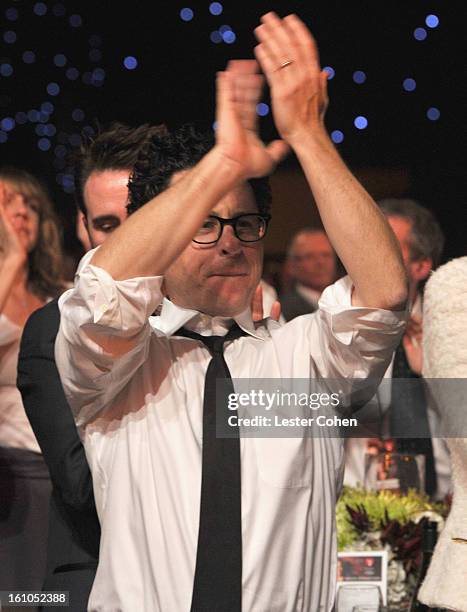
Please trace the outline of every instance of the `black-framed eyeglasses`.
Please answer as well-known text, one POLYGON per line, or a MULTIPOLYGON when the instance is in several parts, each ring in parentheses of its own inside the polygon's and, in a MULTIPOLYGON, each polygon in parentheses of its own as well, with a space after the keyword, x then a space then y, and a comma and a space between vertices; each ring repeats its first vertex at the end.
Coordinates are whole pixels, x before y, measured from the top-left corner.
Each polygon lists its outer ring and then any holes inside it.
POLYGON ((252 213, 248 213, 239 215, 230 219, 211 215, 205 220, 193 239, 193 242, 200 244, 214 244, 220 239, 225 225, 229 225, 233 227, 234 234, 241 242, 256 242, 262 239, 266 234, 268 226, 271 216, 266 214, 252 213))

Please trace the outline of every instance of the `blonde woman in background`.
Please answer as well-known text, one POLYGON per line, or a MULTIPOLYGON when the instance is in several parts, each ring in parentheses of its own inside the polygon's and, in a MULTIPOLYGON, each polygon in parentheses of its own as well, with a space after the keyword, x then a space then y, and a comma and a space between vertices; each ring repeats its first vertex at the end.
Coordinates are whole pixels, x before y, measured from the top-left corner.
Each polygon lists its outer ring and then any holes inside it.
POLYGON ((16 386, 16 371, 21 334, 28 317, 50 299, 59 295, 65 287, 62 277, 62 258, 59 231, 48 194, 40 181, 26 171, 11 167, 0 168, 0 590, 40 590, 44 579, 50 482, 48 471, 24 410, 20 394, 16 386))

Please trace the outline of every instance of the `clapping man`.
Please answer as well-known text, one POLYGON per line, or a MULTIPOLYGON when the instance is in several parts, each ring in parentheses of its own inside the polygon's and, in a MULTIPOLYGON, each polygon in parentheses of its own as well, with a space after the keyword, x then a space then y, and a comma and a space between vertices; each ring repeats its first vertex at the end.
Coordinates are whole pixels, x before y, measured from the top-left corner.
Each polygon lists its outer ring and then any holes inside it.
POLYGON ((404 329, 406 288, 405 273, 395 239, 378 207, 346 168, 325 131, 326 75, 320 71, 316 46, 309 32, 295 15, 282 19, 270 12, 256 31, 259 43, 255 53, 270 85, 275 123, 282 139, 265 146, 258 138, 254 117, 262 83, 255 61, 234 61, 217 78, 217 141, 211 149, 199 135, 185 130, 154 140, 137 162, 130 186, 132 215, 102 246, 82 260, 74 288, 61 299, 61 326, 55 347, 60 376, 89 456, 102 532, 99 564, 89 603, 89 610, 131 610, 171 612, 309 611, 332 610, 335 587, 335 504, 342 475, 343 447, 337 438, 218 438, 214 427, 215 378, 333 378, 345 387, 351 376, 380 378, 404 329), (295 151, 315 196, 327 234, 350 275, 327 290, 316 314, 299 318, 281 327, 267 319, 254 324, 249 305, 262 271, 262 241, 269 221, 268 200, 261 195, 264 180, 290 147, 295 151), (147 319, 160 303, 162 312, 151 325, 147 319))

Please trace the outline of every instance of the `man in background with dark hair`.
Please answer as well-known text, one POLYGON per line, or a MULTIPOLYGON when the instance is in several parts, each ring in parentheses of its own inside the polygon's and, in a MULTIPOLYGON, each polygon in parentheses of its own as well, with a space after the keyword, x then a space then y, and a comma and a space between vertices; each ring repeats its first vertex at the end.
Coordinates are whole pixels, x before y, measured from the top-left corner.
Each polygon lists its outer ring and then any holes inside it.
MULTIPOLYGON (((425 488, 427 493, 437 499, 443 499, 450 490, 450 463, 446 445, 440 437, 431 438, 431 433, 437 431, 437 415, 430 409, 423 383, 416 383, 422 372, 422 298, 424 284, 431 272, 439 265, 444 244, 444 236, 440 226, 432 212, 413 199, 405 198, 389 198, 378 202, 398 240, 409 281, 409 296, 411 307, 411 316, 404 336, 385 375, 385 381, 393 380, 390 393, 384 393, 390 383, 384 381, 380 397, 380 418, 384 418, 381 431, 383 436, 395 439, 394 450, 401 453, 420 454, 425 457, 425 488), (405 383, 396 384, 397 379, 412 379, 411 383, 404 388, 405 383), (419 438, 408 437, 410 431, 420 434, 419 438)), ((368 439, 348 439, 346 444, 347 450, 345 484, 353 485, 357 482, 363 483, 364 473, 364 460, 368 439)))
MULTIPOLYGON (((82 612, 87 609, 87 602, 96 571, 99 550, 100 528, 95 507, 90 470, 55 366, 54 345, 59 326, 60 316, 56 299, 33 314, 28 320, 22 338, 18 367, 18 384, 26 411, 50 472, 53 486, 49 518, 47 573, 43 590, 69 591, 69 607, 59 608, 71 612, 82 612)), ((84 220, 91 245, 96 248, 127 218, 128 180, 141 147, 153 136, 164 131, 164 127, 144 125, 135 129, 117 122, 91 139, 84 140, 76 161, 76 200, 84 220)), ((33 550, 24 554, 34 554, 33 550)))

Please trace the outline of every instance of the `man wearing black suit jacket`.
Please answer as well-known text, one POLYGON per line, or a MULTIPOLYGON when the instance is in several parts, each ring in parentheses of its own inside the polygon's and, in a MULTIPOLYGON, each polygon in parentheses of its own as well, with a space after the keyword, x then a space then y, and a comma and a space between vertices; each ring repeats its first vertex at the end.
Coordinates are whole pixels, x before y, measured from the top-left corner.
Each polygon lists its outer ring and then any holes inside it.
POLYGON ((314 312, 318 307, 318 302, 323 290, 337 280, 337 258, 333 248, 326 234, 323 229, 310 227, 299 230, 292 238, 287 255, 287 261, 294 286, 288 293, 283 294, 280 298, 282 313, 287 322, 298 316, 314 312))
MULTIPOLYGON (((50 507, 46 578, 43 589, 69 591, 69 607, 49 609, 56 611, 61 609, 71 612, 82 612, 87 609, 87 603, 97 567, 100 535, 100 527, 95 507, 91 474, 71 412, 65 398, 54 358, 54 345, 60 322, 58 301, 54 300, 35 312, 28 320, 23 333, 18 365, 18 384, 26 411, 50 472, 53 488, 50 507)), ((147 139, 164 128, 144 126, 135 129, 119 124, 114 125, 83 145, 77 163, 77 202, 93 247, 103 243, 108 235, 125 220, 127 215, 128 179, 140 149, 147 139)))

